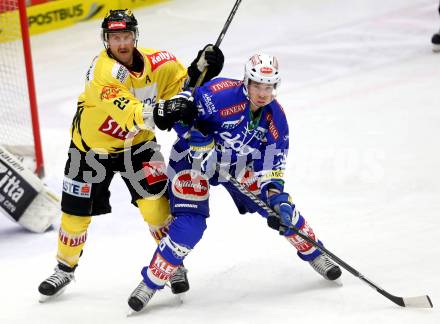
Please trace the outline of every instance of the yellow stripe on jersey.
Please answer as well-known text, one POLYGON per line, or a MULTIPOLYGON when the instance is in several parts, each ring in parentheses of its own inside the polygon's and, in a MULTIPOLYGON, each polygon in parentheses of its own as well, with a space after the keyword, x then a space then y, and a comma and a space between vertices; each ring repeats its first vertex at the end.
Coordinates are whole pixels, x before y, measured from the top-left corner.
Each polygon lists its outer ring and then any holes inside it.
POLYGON ((76 147, 85 152, 91 149, 101 153, 113 153, 120 152, 128 147, 151 140, 155 137, 153 132, 145 128, 142 115, 143 103, 153 105, 159 100, 171 98, 182 90, 187 74, 186 68, 178 61, 174 55, 168 52, 151 49, 138 49, 144 61, 144 69, 142 73, 130 73, 126 67, 107 55, 104 49, 99 56, 95 57, 86 75, 85 91, 78 97, 78 108, 72 124, 71 132, 72 140, 76 147))

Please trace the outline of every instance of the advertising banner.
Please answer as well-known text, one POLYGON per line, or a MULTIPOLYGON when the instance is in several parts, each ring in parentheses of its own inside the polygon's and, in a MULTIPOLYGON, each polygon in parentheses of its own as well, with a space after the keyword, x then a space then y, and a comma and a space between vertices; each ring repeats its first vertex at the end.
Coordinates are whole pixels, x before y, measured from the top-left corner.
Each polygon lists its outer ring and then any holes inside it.
MULTIPOLYGON (((102 19, 110 9, 123 9, 127 8, 131 9, 156 4, 167 0, 61 0, 57 1, 53 1, 31 6, 27 8, 27 12, 30 35, 38 34, 53 30, 70 26, 80 22, 98 18, 102 19)), ((18 10, 0 13, 0 43, 17 40, 21 38, 18 10)))

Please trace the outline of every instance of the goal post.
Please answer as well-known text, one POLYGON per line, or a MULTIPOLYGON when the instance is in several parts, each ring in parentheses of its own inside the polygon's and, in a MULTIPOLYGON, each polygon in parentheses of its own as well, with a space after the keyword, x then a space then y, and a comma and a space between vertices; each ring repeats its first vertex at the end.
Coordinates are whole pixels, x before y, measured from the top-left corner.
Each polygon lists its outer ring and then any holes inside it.
POLYGON ((0 75, 2 76, 0 84, 0 144, 21 159, 26 166, 30 168, 41 178, 44 174, 44 167, 40 131, 36 96, 30 42, 25 0, 1 0, 0 5, 0 75))

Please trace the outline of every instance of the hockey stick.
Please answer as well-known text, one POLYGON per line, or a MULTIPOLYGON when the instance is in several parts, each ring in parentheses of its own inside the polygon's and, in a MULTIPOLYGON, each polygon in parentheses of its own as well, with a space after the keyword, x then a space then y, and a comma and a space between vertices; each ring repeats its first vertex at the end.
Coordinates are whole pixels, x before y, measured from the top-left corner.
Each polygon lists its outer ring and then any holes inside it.
MULTIPOLYGON (((429 296, 427 295, 412 297, 400 297, 392 295, 385 290, 374 283, 348 264, 320 244, 299 231, 300 230, 292 225, 287 227, 296 233, 300 237, 330 257, 334 261, 353 275, 366 283, 382 295, 401 307, 426 308, 432 308, 433 305, 429 296)), ((271 216, 278 217, 280 216, 264 202, 251 192, 247 190, 247 188, 236 179, 229 174, 230 173, 217 164, 216 169, 220 176, 224 178, 228 181, 243 194, 249 198, 260 207, 266 211, 271 216)))
MULTIPOLYGON (((230 13, 225 23, 221 32, 216 41, 215 46, 219 47, 229 27, 229 26, 233 19, 237 10, 242 0, 236 0, 235 4, 230 13)), ((194 89, 199 86, 200 86, 207 72, 207 68, 205 68, 197 80, 196 85, 195 83, 194 89)))

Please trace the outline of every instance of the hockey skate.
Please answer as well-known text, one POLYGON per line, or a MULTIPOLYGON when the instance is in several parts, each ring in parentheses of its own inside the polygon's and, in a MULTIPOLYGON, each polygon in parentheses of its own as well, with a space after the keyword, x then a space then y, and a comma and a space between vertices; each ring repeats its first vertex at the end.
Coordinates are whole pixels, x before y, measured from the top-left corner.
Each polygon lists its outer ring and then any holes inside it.
POLYGON ((440 30, 439 32, 433 35, 431 40, 432 44, 432 48, 433 52, 440 52, 440 30))
POLYGON ((337 279, 342 275, 341 270, 339 266, 332 262, 332 260, 325 254, 321 254, 313 260, 309 262, 309 263, 315 271, 321 275, 326 279, 332 281, 337 279))
POLYGON ((149 288, 144 282, 143 279, 131 294, 128 300, 128 304, 130 308, 129 313, 128 311, 128 316, 132 315, 135 312, 139 312, 144 309, 144 308, 156 292, 157 290, 149 288))
POLYGON ((73 269, 62 264, 58 264, 55 268, 55 273, 50 276, 39 285, 38 289, 40 293, 40 302, 44 302, 51 298, 59 295, 63 293, 66 287, 74 278, 74 269, 73 269))
POLYGON ((190 287, 189 282, 187 276, 187 269, 182 265, 177 268, 176 272, 172 275, 169 281, 170 283, 171 289, 173 294, 180 294, 188 291, 190 287))

